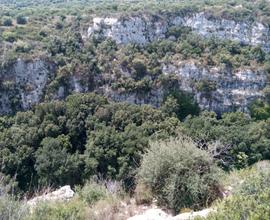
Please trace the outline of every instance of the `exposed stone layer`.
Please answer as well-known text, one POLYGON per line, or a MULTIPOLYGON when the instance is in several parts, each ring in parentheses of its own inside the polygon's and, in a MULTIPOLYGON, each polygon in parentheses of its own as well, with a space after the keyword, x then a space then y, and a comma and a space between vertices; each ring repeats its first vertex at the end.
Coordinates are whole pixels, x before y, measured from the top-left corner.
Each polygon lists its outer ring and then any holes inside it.
POLYGON ((183 26, 190 27, 195 32, 206 37, 214 36, 219 38, 238 41, 245 44, 256 45, 262 46, 266 51, 270 51, 270 28, 263 24, 258 22, 240 22, 219 18, 214 18, 203 12, 179 16, 178 14, 165 14, 160 16, 146 15, 136 15, 123 18, 121 17, 97 17, 93 19, 93 25, 90 26, 88 30, 88 37, 95 35, 98 36, 110 37, 119 44, 135 43, 140 44, 145 44, 158 39, 164 39, 169 28, 173 26, 183 26))
MULTIPOLYGON (((248 112, 248 105, 253 101, 257 99, 264 98, 263 90, 266 86, 268 81, 266 73, 258 70, 244 69, 235 72, 229 69, 223 69, 220 67, 209 67, 200 65, 193 62, 186 62, 181 61, 168 64, 163 64, 162 74, 176 76, 176 80, 179 85, 179 89, 193 94, 195 99, 201 108, 214 111, 219 114, 227 111, 238 110, 248 112)), ((29 62, 19 60, 7 69, 1 72, 2 78, 1 86, 0 109, 1 114, 11 113, 14 110, 27 110, 32 106, 44 100, 44 96, 47 91, 47 85, 55 76, 55 66, 51 63, 40 60, 36 60, 29 62)), ((148 92, 127 92, 119 90, 114 90, 109 84, 105 84, 100 87, 96 86, 94 91, 102 94, 115 101, 123 101, 136 104, 150 104, 157 107, 161 105, 168 88, 164 88, 162 85, 157 85, 148 92)), ((89 92, 89 86, 80 84, 84 80, 77 76, 71 76, 69 80, 69 88, 65 88, 62 84, 55 93, 53 99, 63 99, 68 94, 72 92, 89 92)))
MULTIPOLYGON (((143 45, 152 41, 169 37, 167 33, 169 28, 173 26, 186 26, 203 36, 216 36, 223 39, 236 40, 246 44, 262 46, 266 51, 270 51, 270 29, 261 23, 255 22, 238 22, 231 20, 213 18, 204 12, 199 13, 189 14, 184 15, 169 13, 159 15, 139 14, 130 16, 97 18, 93 18, 93 23, 88 30, 88 36, 101 36, 111 38, 120 44, 135 43, 143 45)), ((211 67, 199 65, 189 61, 179 61, 172 63, 164 63, 162 69, 163 75, 176 75, 180 90, 193 93, 196 100, 202 109, 212 110, 218 113, 235 110, 248 111, 248 106, 253 100, 264 97, 263 90, 266 86, 268 82, 267 76, 265 72, 259 70, 243 69, 235 71, 218 67, 211 67)), ((39 59, 30 61, 25 61, 19 59, 9 66, 0 70, 1 82, 0 91, 0 114, 5 114, 20 110, 26 110, 35 104, 44 101, 44 97, 47 92, 47 86, 55 77, 56 67, 53 63, 39 59)), ((137 104, 150 104, 154 106, 160 106, 168 89, 156 84, 149 92, 137 91, 139 92, 129 92, 113 89, 110 84, 97 85, 96 81, 92 85, 80 74, 78 75, 71 75, 65 85, 60 84, 56 91, 50 93, 50 97, 54 99, 62 99, 72 92, 84 92, 95 91, 104 95, 115 101, 124 101, 137 104)), ((123 72, 119 66, 119 72, 125 77, 131 77, 129 73, 123 72)), ((114 76, 109 75, 110 79, 105 82, 117 80, 114 76)), ((103 73, 99 77, 103 78, 103 73)))
POLYGON ((202 109, 212 110, 218 113, 221 113, 234 110, 238 110, 248 112, 248 106, 251 102, 264 96, 262 89, 263 90, 267 84, 267 75, 262 71, 254 71, 250 69, 245 69, 234 72, 231 70, 214 67, 205 67, 196 65, 192 62, 185 63, 179 62, 178 64, 164 65, 163 70, 163 74, 176 74, 178 77, 181 90, 193 93, 196 100, 202 109), (200 89, 199 86, 202 82, 205 86, 200 89))
POLYGON ((44 93, 45 88, 50 78, 54 76, 55 70, 55 66, 51 63, 41 60, 24 61, 19 59, 14 63, 7 68, 0 71, 1 80, 0 107, 0 114, 10 113, 16 109, 21 109, 25 110, 30 108, 33 105, 38 103, 42 100, 44 93))

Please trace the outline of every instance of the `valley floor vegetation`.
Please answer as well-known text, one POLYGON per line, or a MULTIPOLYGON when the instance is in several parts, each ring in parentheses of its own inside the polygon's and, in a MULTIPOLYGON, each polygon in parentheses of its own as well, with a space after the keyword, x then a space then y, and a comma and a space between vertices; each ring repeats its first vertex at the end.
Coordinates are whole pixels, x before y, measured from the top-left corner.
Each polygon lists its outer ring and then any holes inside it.
MULTIPOLYGON (((252 118, 242 112, 227 113, 218 118, 214 112, 202 112, 198 115, 188 116, 183 120, 179 120, 176 113, 168 110, 163 106, 159 110, 147 105, 140 106, 123 103, 114 103, 99 95, 91 93, 70 95, 65 101, 56 101, 37 105, 33 110, 25 112, 19 112, 14 116, 1 116, 0 139, 1 182, 5 190, 1 193, 0 210, 2 216, 15 216, 6 219, 20 219, 17 215, 30 217, 34 219, 85 219, 89 216, 97 215, 97 220, 106 211, 96 214, 91 208, 96 209, 96 205, 105 206, 109 209, 119 210, 121 200, 132 195, 136 198, 137 203, 150 203, 155 197, 160 205, 172 210, 177 214, 184 209, 198 210, 208 206, 221 197, 223 186, 222 177, 232 170, 244 168, 249 171, 249 166, 259 161, 270 159, 269 145, 270 141, 269 131, 270 127, 269 120, 252 118), (23 198, 33 196, 38 189, 49 186, 55 188, 66 184, 70 185, 77 190, 76 197, 66 204, 44 204, 40 206, 30 215, 27 207, 23 202, 23 198), (119 183, 121 189, 111 193, 103 183, 97 184, 101 179, 119 183)), ((253 176, 255 181, 264 181, 259 183, 254 182, 247 178, 247 186, 242 183, 241 187, 249 187, 252 194, 240 194, 220 203, 220 208, 225 210, 245 197, 247 205, 254 206, 262 204, 262 210, 265 211, 264 205, 269 199, 264 191, 253 192, 258 185, 264 189, 267 181, 263 178, 270 178, 267 172, 261 176, 253 176), (252 196, 256 196, 255 202, 252 196)), ((212 215, 213 219, 228 219, 221 214, 216 216, 212 215)), ((246 215, 262 215, 258 209, 255 213, 246 213, 246 215)), ((235 210, 231 215, 242 215, 235 210)), ((242 209, 247 209, 243 204, 242 209)))

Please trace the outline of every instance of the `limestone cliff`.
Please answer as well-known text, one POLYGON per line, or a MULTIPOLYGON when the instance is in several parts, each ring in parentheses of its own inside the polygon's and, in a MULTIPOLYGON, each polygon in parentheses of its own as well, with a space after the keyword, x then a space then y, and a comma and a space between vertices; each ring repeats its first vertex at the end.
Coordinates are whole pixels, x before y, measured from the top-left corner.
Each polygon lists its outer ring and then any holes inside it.
POLYGON ((203 36, 208 37, 212 36, 230 40, 235 40, 245 44, 256 45, 262 46, 266 51, 270 51, 270 28, 262 23, 256 22, 237 22, 237 21, 214 17, 205 12, 182 15, 170 13, 162 14, 158 16, 146 14, 135 15, 126 17, 97 17, 93 18, 93 23, 88 30, 88 37, 95 35, 96 36, 102 36, 111 38, 120 44, 134 43, 141 44, 145 44, 152 41, 165 38, 168 29, 173 26, 183 26, 190 27, 195 32, 203 36))
POLYGON ((49 62, 44 61, 39 59, 30 61, 26 61, 19 59, 17 61, 11 64, 7 67, 0 70, 1 79, 0 108, 0 113, 3 114, 10 113, 16 110, 24 110, 28 109, 35 104, 39 103, 42 99, 44 94, 45 88, 50 79, 54 77, 55 71, 55 65, 49 62))
MULTIPOLYGON (((238 22, 221 18, 214 18, 205 12, 184 15, 179 13, 164 13, 160 15, 141 14, 126 16, 94 18, 93 23, 88 30, 88 37, 94 36, 99 37, 111 38, 119 44, 123 44, 134 43, 143 45, 156 40, 165 38, 174 39, 167 34, 170 27, 179 26, 179 27, 186 26, 191 28, 195 32, 205 37, 214 36, 224 39, 236 40, 246 44, 262 46, 266 51, 270 51, 270 28, 261 23, 255 22, 238 22)), ((174 76, 179 89, 193 94, 195 99, 202 109, 212 110, 218 113, 235 110, 247 111, 250 103, 254 100, 264 98, 263 89, 267 86, 268 82, 267 74, 263 70, 247 68, 232 69, 224 67, 210 66, 205 66, 197 62, 186 60, 187 61, 177 60, 176 61, 168 62, 162 64, 161 76, 174 76)), ((0 69, 1 80, 0 109, 0 114, 5 114, 13 112, 17 110, 24 110, 28 109, 35 104, 45 100, 45 94, 48 94, 48 88, 50 84, 56 77, 57 67, 52 61, 47 61, 40 59, 28 61, 19 59, 5 67, 0 69)), ((123 91, 112 87, 112 82, 119 79, 114 76, 107 73, 100 73, 97 79, 87 80, 84 78, 84 74, 70 74, 64 84, 58 83, 48 97, 54 99, 62 99, 72 92, 85 92, 94 91, 103 94, 113 100, 139 104, 150 104, 156 106, 160 106, 167 91, 163 85, 156 84, 147 92, 140 92, 123 91), (106 80, 102 79, 103 75, 106 75, 106 80)), ((119 65, 118 73, 130 78, 129 73, 124 73, 119 65)))

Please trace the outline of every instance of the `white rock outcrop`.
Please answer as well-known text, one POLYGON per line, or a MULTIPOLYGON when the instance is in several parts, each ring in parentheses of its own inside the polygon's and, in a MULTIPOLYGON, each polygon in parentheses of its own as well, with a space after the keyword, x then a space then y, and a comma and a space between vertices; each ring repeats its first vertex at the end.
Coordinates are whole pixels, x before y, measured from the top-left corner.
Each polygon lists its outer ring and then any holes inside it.
POLYGON ((149 209, 144 212, 144 213, 140 215, 136 215, 132 217, 128 218, 128 220, 172 220, 172 216, 169 215, 160 209, 156 208, 152 208, 154 209, 149 209))
MULTIPOLYGON (((248 112, 248 108, 250 103, 257 99, 264 99, 264 89, 268 83, 267 75, 263 70, 242 69, 234 71, 220 67, 203 66, 192 61, 176 61, 175 63, 163 64, 162 72, 165 76, 174 75, 180 90, 194 94, 194 98, 197 102, 201 109, 213 111, 219 114, 230 111, 237 110, 248 112), (204 88, 199 88, 200 83, 204 83, 204 88), (207 83, 211 88, 207 89, 207 83)), ((157 86, 150 91, 142 94, 141 93, 116 91, 112 90, 108 85, 104 89, 103 94, 115 101, 124 101, 129 103, 142 104, 150 104, 157 107, 161 105, 163 98, 166 93, 166 89, 161 86, 157 86)))
POLYGON ((215 212, 217 210, 210 208, 206 209, 200 211, 194 212, 189 212, 180 214, 172 218, 172 220, 191 220, 197 217, 201 217, 204 218, 208 216, 211 212, 215 212))
POLYGON ((256 22, 242 22, 220 18, 214 18, 203 12, 179 16, 178 14, 150 15, 142 14, 124 17, 97 17, 93 19, 93 24, 88 29, 88 37, 95 35, 98 36, 102 35, 102 36, 111 38, 119 44, 135 43, 140 44, 145 44, 156 40, 165 38, 168 29, 172 26, 183 26, 190 27, 195 32, 206 37, 214 36, 219 38, 238 41, 242 43, 253 45, 261 45, 266 51, 270 51, 270 28, 262 23, 256 22))
POLYGON ((63 201, 67 201, 71 199, 74 195, 74 192, 69 185, 65 186, 64 186, 57 190, 46 194, 44 194, 40 196, 35 197, 27 202, 27 203, 31 208, 35 207, 38 203, 43 202, 48 202, 63 201))
POLYGON ((173 217, 162 210, 157 208, 152 208, 154 209, 149 209, 144 212, 144 213, 140 215, 136 215, 132 217, 128 218, 128 220, 191 220, 197 217, 202 217, 204 218, 208 216, 211 212, 215 212, 215 209, 210 208, 195 212, 191 212, 183 213, 173 217))
POLYGON ((10 64, 6 69, 0 69, 1 86, 0 87, 0 114, 4 114, 12 112, 12 109, 21 109, 25 110, 30 108, 33 105, 39 103, 42 99, 46 85, 47 85, 51 77, 55 76, 55 67, 52 63, 39 59, 28 61, 19 59, 12 64, 10 64))
POLYGON ((224 70, 218 67, 210 67, 198 65, 192 62, 179 62, 177 63, 163 66, 163 74, 167 75, 170 74, 175 74, 179 79, 179 85, 181 90, 193 93, 196 101, 202 109, 212 110, 218 113, 221 113, 233 110, 238 110, 246 112, 248 111, 248 106, 251 102, 264 96, 263 90, 267 84, 267 76, 264 71, 244 69, 234 72, 230 70, 224 70), (201 83, 212 84, 214 88, 213 88, 208 91, 200 91, 195 84, 201 83))

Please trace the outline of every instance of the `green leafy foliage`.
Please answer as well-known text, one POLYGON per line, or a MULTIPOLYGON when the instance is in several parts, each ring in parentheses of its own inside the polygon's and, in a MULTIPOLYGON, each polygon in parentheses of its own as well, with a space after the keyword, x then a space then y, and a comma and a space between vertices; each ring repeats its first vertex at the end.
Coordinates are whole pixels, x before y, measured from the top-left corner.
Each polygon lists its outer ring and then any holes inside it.
POLYGON ((91 94, 80 94, 69 96, 65 102, 58 101, 37 105, 33 111, 23 112, 19 112, 13 117, 7 117, 3 118, 1 126, 0 139, 1 146, 0 155, 0 160, 3 165, 0 170, 4 174, 15 178, 19 186, 23 190, 35 189, 38 185, 48 185, 57 186, 67 184, 75 185, 79 183, 93 175, 102 175, 111 179, 117 179, 132 183, 135 174, 134 171, 141 158, 141 154, 148 148, 149 139, 157 134, 161 137, 176 134, 176 128, 180 122, 177 119, 164 116, 161 111, 155 109, 149 106, 138 106, 134 105, 109 103, 104 97, 89 93, 91 94))
POLYGON ((35 152, 35 156, 36 160, 35 165, 35 169, 39 178, 40 185, 48 185, 53 184, 62 185, 66 183, 73 183, 79 178, 80 164, 80 159, 78 153, 71 154, 67 152, 72 148, 68 138, 62 135, 55 138, 47 137, 42 140, 40 148, 35 152))
POLYGON ((12 26, 13 24, 12 19, 10 18, 4 18, 2 22, 3 25, 6 26, 12 26))
POLYGON ((221 119, 219 121, 215 113, 204 112, 198 117, 191 117, 187 118, 184 124, 186 134, 192 137, 201 146, 205 148, 209 148, 208 142, 219 141, 225 146, 220 146, 218 150, 220 153, 216 156, 220 164, 226 168, 231 168, 235 167, 240 168, 254 163, 260 160, 270 158, 269 149, 269 120, 261 121, 257 123, 252 121, 249 116, 239 112, 223 114, 221 119))
POLYGON ((27 23, 27 20, 24 16, 20 15, 18 16, 17 16, 16 20, 17 24, 19 24, 23 25, 27 23))
POLYGON ((69 219, 84 220, 86 219, 86 215, 85 210, 86 209, 85 205, 82 201, 74 199, 66 203, 61 202, 49 203, 42 203, 37 206, 28 218, 28 219, 33 220, 38 220, 36 219, 45 220, 51 219, 64 220, 69 219))
POLYGON ((197 148, 194 142, 193 143, 190 139, 180 138, 179 139, 162 142, 153 142, 150 146, 150 148, 143 157, 142 163, 138 175, 139 179, 149 187, 158 199, 160 203, 167 206, 172 209, 177 213, 183 208, 189 208, 198 209, 207 205, 219 196, 219 170, 210 155, 209 155, 204 151, 197 148))
MULTIPOLYGON (((227 198, 223 201, 219 202, 217 206, 218 207, 217 212, 211 214, 206 218, 210 220, 225 219, 234 219, 238 220, 243 219, 268 219, 270 215, 269 202, 270 202, 269 189, 270 170, 269 161, 264 161, 255 165, 254 167, 233 173, 234 178, 231 180, 235 180, 230 184, 234 184, 233 189, 233 194, 227 198), (236 178, 234 177, 238 177, 238 182, 235 182, 236 178)), ((227 175, 230 177, 231 175, 227 175)))

